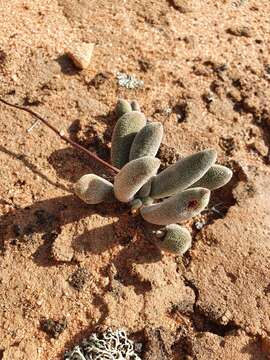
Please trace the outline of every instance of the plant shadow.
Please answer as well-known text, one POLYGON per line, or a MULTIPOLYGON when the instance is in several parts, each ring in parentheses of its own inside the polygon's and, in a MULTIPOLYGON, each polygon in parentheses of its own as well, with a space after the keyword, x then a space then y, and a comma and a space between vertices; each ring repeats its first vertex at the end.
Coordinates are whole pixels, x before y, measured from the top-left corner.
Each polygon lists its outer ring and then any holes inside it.
MULTIPOLYGON (((87 173, 95 173, 112 179, 112 173, 105 168, 100 166, 97 162, 94 161, 85 154, 71 147, 67 147, 67 148, 56 150, 48 157, 48 161, 57 173, 58 177, 74 182, 83 175, 87 173)), ((110 150, 109 146, 112 130, 109 119, 114 118, 114 113, 111 112, 106 115, 97 117, 97 120, 106 123, 107 128, 101 135, 94 126, 90 125, 84 126, 83 129, 79 119, 74 120, 68 129, 69 135, 71 139, 85 148, 97 155, 104 160, 110 162, 110 150)))
POLYGON ((105 251, 111 248, 117 244, 117 239, 113 236, 114 232, 114 224, 110 224, 99 227, 96 227, 90 230, 88 230, 73 239, 71 245, 74 250, 77 254, 92 253, 92 254, 101 255, 105 251))
POLYGON ((124 208, 115 203, 107 204, 106 209, 104 206, 92 206, 84 203, 74 195, 68 195, 37 202, 24 208, 13 210, 0 217, 0 237, 1 241, 0 246, 4 252, 6 245, 13 243, 24 243, 26 239, 32 238, 35 234, 42 234, 43 243, 36 251, 33 258, 39 265, 55 264, 48 257, 48 250, 50 246, 60 233, 63 226, 74 223, 82 219, 98 213, 105 217, 112 216, 116 216, 122 212, 124 208))
POLYGON ((134 265, 139 264, 146 264, 160 261, 162 257, 160 251, 143 236, 144 230, 142 232, 139 227, 142 223, 141 219, 135 218, 131 221, 127 223, 126 214, 120 217, 118 222, 107 226, 107 229, 101 228, 89 231, 78 237, 74 241, 73 246, 80 251, 88 251, 96 254, 100 254, 107 249, 120 243, 122 247, 121 249, 112 260, 111 264, 105 264, 101 271, 101 276, 108 276, 110 281, 101 294, 95 294, 93 304, 99 308, 101 315, 97 322, 86 329, 78 331, 76 335, 64 344, 64 349, 58 355, 59 360, 64 357, 65 352, 70 350, 77 344, 81 343, 82 340, 88 338, 93 332, 97 333, 102 332, 109 327, 105 326, 106 319, 110 316, 108 305, 103 296, 108 292, 113 293, 116 297, 121 296, 121 287, 125 287, 132 286, 136 294, 144 294, 152 290, 152 284, 148 281, 141 279, 133 270, 134 265), (115 235, 112 240, 108 243, 102 239, 100 244, 96 247, 96 242, 104 230, 107 231, 114 231, 115 235), (123 229, 123 236, 117 237, 119 228, 123 229), (110 268, 114 268, 113 275, 110 272, 110 268), (127 226, 131 231, 126 232, 127 226), (132 227, 129 226, 133 223, 132 227))
POLYGON ((38 169, 36 165, 32 163, 26 158, 25 154, 19 154, 12 151, 0 145, 0 152, 4 153, 14 159, 22 162, 24 165, 26 167, 41 178, 43 179, 50 184, 57 188, 59 188, 65 191, 70 192, 70 190, 64 186, 50 179, 38 169))
POLYGON ((74 183, 82 176, 88 173, 99 172, 92 165, 92 161, 84 155, 79 154, 77 150, 71 147, 67 147, 67 148, 56 150, 48 157, 48 161, 55 171, 58 177, 71 182, 74 183))

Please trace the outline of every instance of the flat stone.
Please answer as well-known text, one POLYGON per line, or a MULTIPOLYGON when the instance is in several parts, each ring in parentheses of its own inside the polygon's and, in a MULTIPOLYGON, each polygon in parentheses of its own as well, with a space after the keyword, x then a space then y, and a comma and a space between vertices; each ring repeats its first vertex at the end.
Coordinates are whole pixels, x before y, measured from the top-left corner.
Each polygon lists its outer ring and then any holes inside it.
POLYGON ((87 68, 90 64, 92 56, 94 45, 93 43, 86 43, 82 42, 84 43, 78 43, 73 45, 67 52, 68 57, 72 60, 74 64, 77 68, 82 70, 87 68))
POLYGON ((251 29, 249 27, 236 25, 237 26, 233 26, 227 29, 227 33, 231 34, 232 35, 242 37, 240 36, 247 37, 252 37, 253 33, 251 29))
POLYGON ((180 12, 183 13, 187 13, 195 11, 197 9, 200 2, 199 0, 173 0, 172 2, 174 7, 180 12))

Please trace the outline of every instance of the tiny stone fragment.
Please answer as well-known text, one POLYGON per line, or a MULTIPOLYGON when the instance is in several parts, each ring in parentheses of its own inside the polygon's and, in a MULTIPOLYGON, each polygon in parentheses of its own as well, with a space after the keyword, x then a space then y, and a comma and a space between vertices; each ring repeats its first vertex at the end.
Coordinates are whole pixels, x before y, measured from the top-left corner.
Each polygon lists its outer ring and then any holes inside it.
POLYGON ((200 221, 195 222, 195 224, 194 225, 197 230, 201 230, 206 224, 206 221, 204 220, 200 221))
MULTIPOLYGON (((7 56, 5 52, 1 49, 0 50, 0 73, 4 71, 4 68, 6 64, 7 56)), ((1 352, 0 354, 1 356, 1 352)))
POLYGON ((1 65, 4 64, 7 58, 7 57, 6 53, 2 50, 0 48, 0 63, 1 65))
POLYGON ((92 85, 95 89, 99 89, 105 82, 109 80, 111 74, 102 72, 97 74, 96 74, 94 78, 93 78, 88 82, 86 82, 88 86, 88 87, 92 87, 92 85))
POLYGON ((68 57, 72 60, 75 66, 79 69, 84 69, 88 67, 90 63, 94 46, 94 44, 92 43, 78 43, 74 45, 67 52, 68 57))
POLYGON ((172 108, 170 107, 165 107, 162 111, 163 115, 165 116, 169 116, 172 112, 172 108))
POLYGON ((192 12, 196 9, 200 2, 200 0, 172 0, 171 2, 174 8, 180 12, 183 13, 187 13, 192 12))
POLYGON ((231 34, 232 35, 242 37, 240 36, 247 37, 252 37, 252 33, 251 29, 245 26, 233 26, 227 29, 227 33, 231 34))

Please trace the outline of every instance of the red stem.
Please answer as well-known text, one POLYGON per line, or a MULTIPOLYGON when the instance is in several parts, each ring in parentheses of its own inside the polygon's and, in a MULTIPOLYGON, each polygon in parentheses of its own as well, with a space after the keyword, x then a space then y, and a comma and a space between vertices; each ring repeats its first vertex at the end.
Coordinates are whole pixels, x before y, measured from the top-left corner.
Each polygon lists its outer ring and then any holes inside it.
POLYGON ((95 154, 77 143, 68 138, 64 135, 62 135, 60 131, 52 125, 45 119, 33 111, 27 108, 17 105, 10 103, 4 99, 0 98, 0 102, 4 103, 6 105, 26 112, 30 114, 41 121, 44 124, 57 134, 60 138, 71 145, 75 148, 84 152, 94 160, 95 160, 104 166, 117 173, 119 172, 119 169, 118 169, 100 158, 95 154))

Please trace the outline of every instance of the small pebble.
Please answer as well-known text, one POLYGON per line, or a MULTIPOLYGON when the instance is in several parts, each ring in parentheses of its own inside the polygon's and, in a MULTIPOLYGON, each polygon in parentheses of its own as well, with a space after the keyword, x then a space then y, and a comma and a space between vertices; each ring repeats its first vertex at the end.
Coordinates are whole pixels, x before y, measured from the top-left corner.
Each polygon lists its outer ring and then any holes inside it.
POLYGON ((172 112, 172 108, 168 107, 167 107, 163 109, 162 112, 165 116, 169 116, 172 112))
POLYGON ((165 232, 161 230, 156 230, 158 231, 153 231, 153 233, 157 238, 161 238, 165 236, 165 232))
POLYGON ((194 224, 196 229, 199 230, 201 230, 206 224, 206 222, 204 221, 196 221, 198 222, 194 222, 196 223, 194 224))
POLYGON ((67 52, 68 57, 72 60, 74 64, 77 68, 82 70, 87 68, 89 66, 91 59, 94 46, 94 44, 92 43, 86 43, 82 42, 84 43, 78 43, 73 45, 67 52))
POLYGON ((242 37, 240 36, 247 37, 252 37, 253 34, 251 29, 249 27, 245 26, 239 26, 235 25, 227 29, 227 33, 229 33, 231 35, 237 36, 242 37))
POLYGON ((43 302, 43 300, 41 299, 39 300, 37 300, 36 303, 38 306, 41 306, 43 302))
POLYGON ((180 12, 185 14, 191 12, 195 10, 199 7, 200 3, 200 0, 172 0, 171 2, 174 8, 178 10, 180 12))

